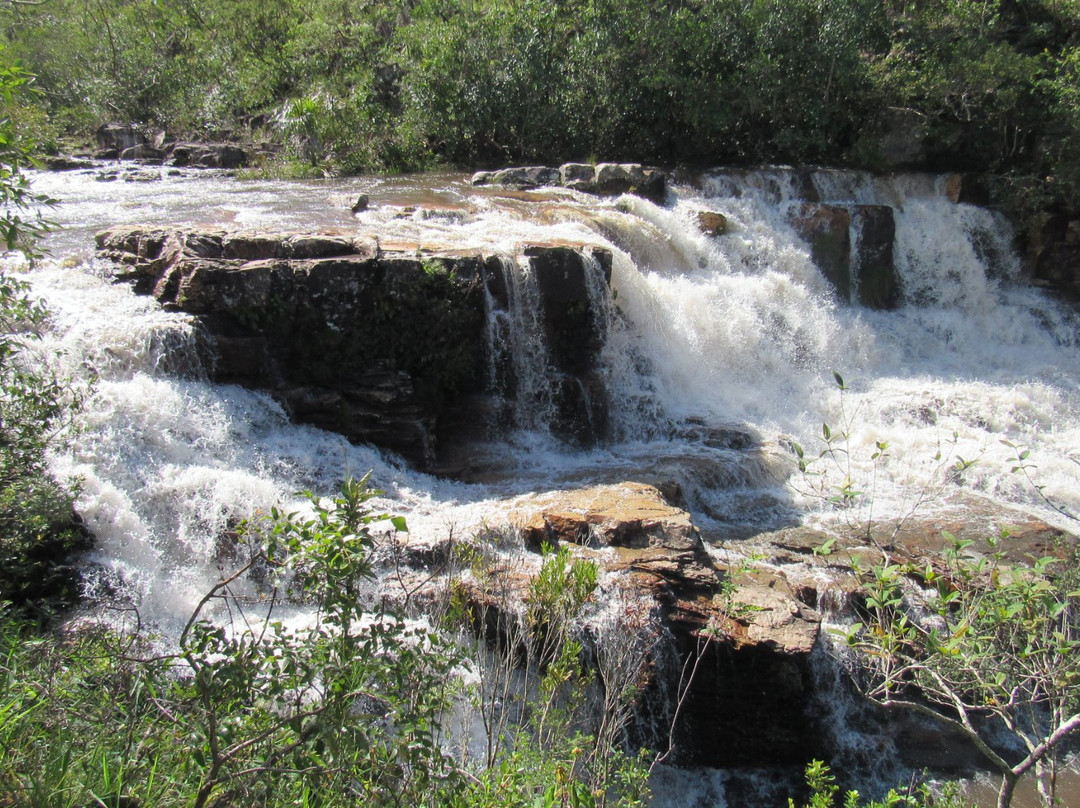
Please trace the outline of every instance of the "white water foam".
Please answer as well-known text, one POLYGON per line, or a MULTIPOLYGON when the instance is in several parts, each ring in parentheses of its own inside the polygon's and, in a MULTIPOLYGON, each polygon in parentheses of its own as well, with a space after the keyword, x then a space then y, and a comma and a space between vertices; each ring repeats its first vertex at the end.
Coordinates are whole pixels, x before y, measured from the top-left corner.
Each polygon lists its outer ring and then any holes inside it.
MULTIPOLYGON (((566 192, 542 194, 538 200, 469 189, 459 178, 288 184, 237 182, 212 174, 160 178, 148 183, 98 183, 92 174, 42 177, 45 191, 66 200, 55 217, 70 226, 53 238, 54 263, 27 275, 55 313, 48 345, 63 351, 62 367, 91 384, 83 429, 52 467, 80 481, 79 509, 99 540, 93 559, 163 629, 175 628, 217 574, 218 541, 241 520, 281 502, 298 508, 297 491, 308 488, 329 496, 342 476, 374 470, 374 484, 388 493, 375 507, 406 515, 417 538, 467 533, 499 520, 525 492, 647 473, 677 479, 703 526, 833 517, 827 494, 796 473, 791 444, 800 443, 811 456, 821 448, 822 422, 848 434, 849 472, 881 517, 927 508, 957 492, 1014 506, 1067 528, 1030 482, 1012 471, 1016 452, 1001 440, 1028 448, 1041 493, 1067 509, 1080 510, 1077 460, 1080 456, 1080 326, 1072 310, 1017 280, 1019 268, 1005 221, 992 212, 948 202, 931 178, 882 180, 841 172, 813 176, 819 197, 837 203, 893 205, 902 306, 884 313, 839 303, 786 217, 805 189, 793 172, 777 171, 715 177, 699 189, 677 187, 665 207, 632 197, 601 201, 566 192), (581 241, 612 249, 614 308, 604 307, 608 336, 600 369, 612 397, 612 440, 588 451, 570 451, 540 434, 504 445, 498 484, 465 486, 415 473, 370 448, 352 446, 338 436, 289 423, 280 406, 261 394, 206 382, 193 347, 199 336, 191 321, 106 280, 90 258, 89 234, 112 223, 139 222, 372 230, 388 239, 429 241, 514 257, 525 242, 581 241), (703 443, 709 428, 735 425, 757 439, 749 453, 703 443), (731 232, 717 238, 700 233, 695 218, 704 209, 725 214, 731 232), (347 213, 349 198, 362 191, 378 203, 356 219, 347 213), (444 205, 445 214, 403 213, 402 205, 433 204, 444 205), (957 474, 948 470, 960 458, 978 462, 957 474), (850 388, 840 396, 832 371, 840 371, 850 388), (890 446, 883 459, 870 459, 879 441, 890 446)), ((729 773, 699 774, 700 797, 669 805, 724 805, 729 773)))

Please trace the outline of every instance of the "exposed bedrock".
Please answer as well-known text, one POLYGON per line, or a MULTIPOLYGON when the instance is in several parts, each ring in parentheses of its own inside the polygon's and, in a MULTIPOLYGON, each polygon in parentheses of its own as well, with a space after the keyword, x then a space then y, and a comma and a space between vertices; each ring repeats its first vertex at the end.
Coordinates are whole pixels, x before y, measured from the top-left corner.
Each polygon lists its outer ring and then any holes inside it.
POLYGON ((622 194, 634 194, 659 203, 665 199, 667 187, 667 175, 663 170, 635 164, 602 163, 598 164, 571 163, 556 167, 537 166, 508 168, 495 171, 484 171, 473 174, 472 185, 495 185, 526 189, 548 186, 560 186, 586 193, 603 196, 614 196, 622 194))
POLYGON ((235 169, 247 166, 250 157, 242 147, 229 143, 187 143, 170 141, 163 131, 150 136, 141 128, 129 124, 107 123, 99 127, 95 134, 98 150, 95 156, 102 159, 114 159, 180 167, 235 169))
MULTIPOLYGON (((397 249, 372 239, 339 233, 293 234, 198 230, 176 231, 144 226, 123 226, 97 234, 98 251, 118 263, 116 276, 169 307, 198 317, 211 337, 213 379, 269 391, 283 403, 295 418, 398 453, 420 468, 435 467, 439 441, 456 430, 476 432, 480 409, 470 409, 469 396, 487 393, 485 288, 503 283, 504 260, 469 252, 430 253, 409 244, 397 249)), ((584 273, 600 271, 603 284, 610 275, 610 255, 596 248, 562 245, 524 245, 523 250, 541 279, 541 296, 556 365, 550 384, 569 392, 553 394, 559 409, 566 412, 559 426, 567 439, 586 444, 596 440, 596 413, 579 414, 581 393, 593 384, 592 365, 604 337, 593 329, 584 273)))
POLYGON ((1065 293, 1075 298, 1080 297, 1080 216, 1070 216, 1059 213, 1049 213, 1041 216, 1029 232, 1026 259, 1027 267, 1036 284, 1065 293))
MULTIPOLYGON (((991 552, 985 540, 1004 519, 1012 525, 1007 555, 1012 560, 1067 553, 1076 540, 1036 520, 986 508, 976 517, 965 503, 952 512, 908 520, 898 532, 883 524, 869 541, 863 529, 847 534, 796 526, 722 544, 722 562, 707 549, 689 513, 674 504, 679 498, 677 485, 625 482, 542 494, 515 501, 507 517, 525 548, 537 553, 542 546, 570 546, 574 555, 594 560, 606 572, 599 596, 637 604, 657 616, 663 629, 649 665, 649 681, 632 735, 636 744, 666 746, 677 690, 689 680, 689 687, 675 726, 673 763, 725 767, 804 764, 814 757, 828 760, 837 753, 839 744, 829 712, 837 698, 859 700, 838 665, 822 671, 824 616, 852 615, 863 595, 849 565, 854 556, 869 559, 886 546, 896 559, 938 565, 945 542, 942 531, 975 541, 969 552, 991 552), (829 557, 814 552, 830 539, 835 544, 829 557)), ((866 739, 913 768, 966 771, 982 765, 980 752, 944 726, 904 712, 888 712, 865 704, 847 716, 866 739)), ((512 599, 528 596, 529 566, 517 564, 494 569, 487 588, 472 593, 488 609, 515 609, 512 599)), ((431 547, 412 550, 428 577, 439 551, 431 547)))

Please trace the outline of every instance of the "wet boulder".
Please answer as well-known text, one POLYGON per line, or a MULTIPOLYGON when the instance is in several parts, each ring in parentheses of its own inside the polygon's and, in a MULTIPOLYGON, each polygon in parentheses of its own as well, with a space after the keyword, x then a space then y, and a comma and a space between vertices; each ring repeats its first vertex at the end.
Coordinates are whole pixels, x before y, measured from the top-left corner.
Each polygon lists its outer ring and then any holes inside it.
MULTIPOLYGON (((216 380, 267 390, 282 402, 295 418, 398 453, 420 468, 434 468, 441 440, 453 440, 453 429, 475 429, 466 416, 443 418, 469 397, 488 393, 486 287, 496 297, 502 258, 461 251, 440 253, 415 244, 397 245, 371 237, 338 232, 276 233, 224 229, 174 230, 144 226, 122 226, 97 234, 99 252, 116 263, 116 279, 132 282, 137 292, 154 295, 164 306, 196 316, 210 338, 208 363, 216 380)), ((561 245, 530 245, 526 251, 545 280, 544 310, 551 316, 550 334, 561 341, 551 382, 560 413, 552 430, 571 443, 594 443, 606 430, 607 397, 591 365, 604 340, 593 327, 587 283, 608 284, 612 256, 596 247, 561 245)), ((501 295, 509 302, 504 277, 501 295)))
POLYGON ((125 149, 119 153, 119 159, 127 161, 132 161, 150 163, 159 163, 163 161, 165 157, 165 153, 145 143, 141 143, 125 149))
POLYGON ((730 231, 730 225, 726 216, 720 212, 702 210, 698 212, 695 217, 698 228, 703 234, 713 237, 717 237, 725 235, 730 231))
POLYGON ((686 683, 676 679, 700 655, 697 674, 689 685, 676 733, 676 762, 685 765, 736 766, 768 761, 802 763, 807 755, 824 755, 826 748, 806 708, 812 691, 808 659, 820 628, 820 615, 801 601, 781 577, 765 572, 738 575, 738 580, 725 583, 735 573, 712 561, 688 512, 668 502, 656 485, 626 481, 620 484, 538 495, 518 503, 509 516, 529 548, 566 543, 583 548, 609 574, 630 600, 649 602, 662 614, 671 644, 657 653, 675 655, 663 668, 677 680, 656 676, 649 682, 636 726, 630 730, 636 742, 647 745, 668 741, 650 736, 651 721, 665 725, 673 716, 663 713, 674 691, 686 683))
POLYGON ((840 299, 846 302, 852 302, 851 265, 851 212, 845 207, 827 204, 801 203, 791 210, 790 221, 797 234, 809 244, 812 260, 832 285, 840 299))
POLYGON ((240 147, 232 144, 216 143, 195 144, 189 143, 179 143, 172 145, 169 154, 169 164, 179 167, 187 167, 233 169, 245 167, 249 161, 247 153, 240 147))
POLYGON ((95 138, 100 152, 110 154, 115 157, 124 151, 146 142, 145 136, 141 129, 133 125, 117 123, 102 124, 95 132, 95 138))
POLYGON ((609 196, 631 193, 658 203, 666 197, 667 175, 663 170, 635 164, 602 163, 598 164, 568 163, 557 168, 540 166, 508 168, 497 171, 479 172, 472 177, 472 185, 498 185, 524 189, 531 189, 544 186, 560 186, 590 194, 609 196))
POLYGON ((1075 296, 1080 294, 1080 217, 1072 217, 1062 214, 1052 214, 1048 213, 1039 218, 1028 232, 1028 246, 1025 259, 1027 270, 1038 285, 1075 296))
POLYGON ((559 174, 558 169, 542 166, 531 166, 509 168, 491 172, 479 172, 472 177, 472 185, 496 185, 509 186, 524 189, 529 189, 544 186, 557 185, 559 181, 559 174))
POLYGON ((855 205, 850 208, 851 225, 857 236, 857 250, 852 259, 854 280, 857 290, 857 302, 866 307, 876 309, 893 309, 899 304, 900 290, 894 260, 895 225, 893 208, 883 205, 855 205))
POLYGON ((954 173, 945 177, 943 189, 946 197, 953 203, 985 206, 990 204, 990 189, 985 175, 969 173, 954 173))

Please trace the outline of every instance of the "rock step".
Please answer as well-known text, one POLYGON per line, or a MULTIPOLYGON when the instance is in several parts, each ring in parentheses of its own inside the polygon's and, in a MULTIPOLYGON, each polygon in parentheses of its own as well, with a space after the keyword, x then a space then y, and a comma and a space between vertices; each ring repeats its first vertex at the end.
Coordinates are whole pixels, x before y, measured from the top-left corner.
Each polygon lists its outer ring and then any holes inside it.
MULTIPOLYGON (((198 317, 211 339, 212 379, 271 392, 295 418, 398 453, 421 469, 437 467, 437 445, 455 430, 473 430, 477 414, 457 409, 470 395, 486 392, 486 289, 504 283, 504 259, 475 252, 429 252, 418 246, 395 251, 374 237, 339 232, 305 233, 248 232, 219 229, 177 230, 138 225, 112 228, 96 235, 99 253, 117 264, 115 276, 170 308, 198 317)), ((611 253, 590 245, 528 244, 520 248, 540 280, 540 304, 546 313, 555 365, 551 382, 561 416, 551 430, 570 443, 589 444, 600 438, 606 412, 595 412, 607 399, 597 391, 592 367, 604 341, 592 327, 586 273, 602 272, 604 282, 610 278, 611 253), (583 403, 586 391, 591 394, 591 409, 583 403)))
POLYGON ((519 189, 557 186, 595 195, 614 196, 629 193, 660 203, 666 198, 667 174, 662 170, 635 164, 602 163, 598 164, 569 163, 558 167, 537 166, 508 168, 496 171, 482 171, 473 175, 472 184, 476 186, 487 185, 507 186, 519 189))

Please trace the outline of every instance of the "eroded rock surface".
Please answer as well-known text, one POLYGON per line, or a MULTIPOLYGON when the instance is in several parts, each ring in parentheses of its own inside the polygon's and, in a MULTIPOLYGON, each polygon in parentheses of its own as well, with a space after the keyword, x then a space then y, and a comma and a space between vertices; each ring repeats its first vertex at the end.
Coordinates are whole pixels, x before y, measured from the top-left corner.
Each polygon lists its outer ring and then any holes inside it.
MULTIPOLYGON (((706 548, 689 512, 672 503, 680 496, 676 487, 630 481, 536 495, 517 500, 506 516, 525 548, 570 546, 574 555, 594 560, 604 572, 601 598, 621 592, 618 602, 642 606, 660 618, 664 640, 654 651, 651 677, 633 733, 636 743, 656 744, 655 728, 671 722, 671 695, 694 669, 675 731, 675 763, 729 767, 768 763, 800 766, 813 757, 829 759, 837 739, 829 732, 828 704, 843 692, 858 700, 837 666, 823 674, 820 662, 825 619, 853 613, 863 595, 850 566, 856 557, 873 564, 885 549, 895 560, 935 564, 947 542, 943 532, 977 540, 969 552, 991 551, 985 540, 1007 522, 1012 526, 1005 555, 1016 560, 1047 554, 1066 555, 1077 541, 1036 520, 984 506, 981 519, 967 501, 940 515, 909 518, 899 527, 883 523, 866 535, 864 526, 840 530, 793 526, 706 548)), ((858 719, 870 743, 879 743, 910 766, 962 770, 981 765, 981 754, 962 738, 911 713, 882 711, 867 705, 858 719)), ((532 573, 527 564, 509 563, 492 569, 488 587, 473 593, 487 610, 506 608, 505 598, 526 598, 532 573)))
POLYGON ((661 203, 666 195, 667 183, 667 174, 659 169, 633 164, 603 163, 598 164, 571 163, 556 167, 537 166, 508 168, 496 171, 484 171, 473 174, 472 185, 497 185, 523 189, 530 189, 547 186, 561 186, 586 193, 604 196, 613 196, 629 193, 661 203))
MULTIPOLYGON (((442 430, 468 426, 470 413, 453 411, 468 395, 484 391, 487 381, 485 287, 502 283, 503 259, 475 252, 429 251, 417 245, 395 247, 371 237, 340 232, 272 233, 217 229, 176 231, 146 226, 123 226, 97 234, 99 252, 117 263, 116 277, 153 296, 165 306, 197 316, 213 340, 213 379, 270 391, 299 419, 396 452, 421 468, 433 467, 442 430)), ((604 338, 585 323, 593 316, 583 273, 599 271, 602 285, 610 276, 610 253, 581 245, 523 245, 522 251, 544 277, 552 341, 580 342, 576 352, 564 351, 551 384, 569 390, 554 401, 569 413, 562 420, 567 439, 585 443, 597 439, 606 399, 599 392, 590 398, 599 409, 578 417, 582 391, 591 383, 591 363, 604 338), (575 431, 586 423, 592 432, 575 431)))

